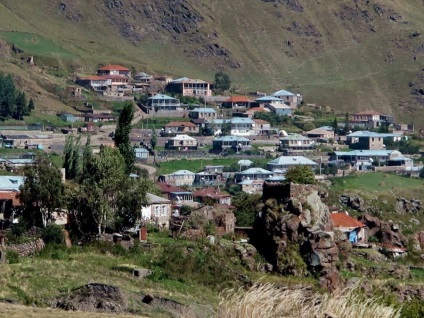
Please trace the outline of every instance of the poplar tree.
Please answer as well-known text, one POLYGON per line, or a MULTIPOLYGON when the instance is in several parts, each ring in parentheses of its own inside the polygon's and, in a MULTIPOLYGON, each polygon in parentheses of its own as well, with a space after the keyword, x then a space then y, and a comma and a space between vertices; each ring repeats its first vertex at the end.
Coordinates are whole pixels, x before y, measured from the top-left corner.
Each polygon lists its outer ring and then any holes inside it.
POLYGON ((134 113, 133 104, 129 102, 125 104, 125 105, 120 114, 114 137, 115 146, 118 148, 125 161, 126 172, 130 174, 134 166, 135 158, 134 147, 130 143, 129 137, 132 127, 132 121, 134 117, 134 113))

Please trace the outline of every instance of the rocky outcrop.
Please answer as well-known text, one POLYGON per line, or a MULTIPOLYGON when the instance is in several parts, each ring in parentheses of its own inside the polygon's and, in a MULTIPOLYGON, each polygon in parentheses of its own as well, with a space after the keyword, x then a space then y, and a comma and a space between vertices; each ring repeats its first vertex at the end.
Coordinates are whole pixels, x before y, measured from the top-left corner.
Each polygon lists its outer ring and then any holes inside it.
POLYGON ((339 199, 340 202, 345 205, 355 210, 361 211, 362 212, 366 211, 365 203, 364 201, 360 196, 356 195, 342 194, 339 199))
POLYGON ((58 298, 53 305, 54 307, 66 310, 79 311, 101 312, 110 313, 118 313, 125 312, 127 303, 125 298, 119 287, 102 284, 93 283, 75 289, 66 295, 58 298))
POLYGON ((264 185, 264 200, 260 214, 254 225, 255 245, 272 266, 274 271, 282 274, 303 275, 308 271, 320 277, 320 282, 323 287, 333 290, 340 286, 342 281, 336 267, 339 250, 336 244, 332 230, 332 224, 329 217, 329 209, 321 200, 317 186, 311 185, 298 185, 293 183, 285 185, 266 183, 264 185))
POLYGON ((399 226, 391 221, 381 221, 379 218, 371 216, 368 214, 364 214, 359 220, 367 226, 367 237, 374 237, 378 239, 381 244, 405 248, 407 244, 406 239, 401 232, 399 226))
POLYGON ((240 258, 242 262, 242 264, 251 270, 255 270, 255 263, 256 265, 255 257, 257 253, 256 249, 253 245, 245 243, 246 244, 236 244, 235 243, 234 248, 236 252, 240 258))
POLYGON ((399 198, 395 199, 397 200, 395 208, 397 213, 400 214, 412 213, 416 213, 420 211, 422 207, 422 202, 418 199, 414 199, 399 198))

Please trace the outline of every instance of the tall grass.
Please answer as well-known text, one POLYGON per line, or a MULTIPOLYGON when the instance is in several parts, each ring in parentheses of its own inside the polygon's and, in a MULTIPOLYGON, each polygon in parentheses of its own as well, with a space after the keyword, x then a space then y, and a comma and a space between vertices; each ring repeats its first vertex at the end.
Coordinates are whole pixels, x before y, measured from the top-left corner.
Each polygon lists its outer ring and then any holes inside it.
POLYGON ((335 295, 314 293, 312 294, 304 289, 293 290, 285 288, 278 288, 271 284, 257 284, 247 290, 242 289, 234 290, 227 290, 221 294, 221 300, 216 318, 277 318, 281 317, 316 318, 396 318, 400 317, 400 309, 396 309, 392 307, 379 304, 377 300, 372 298, 365 299, 356 294, 354 290, 347 290, 335 295))

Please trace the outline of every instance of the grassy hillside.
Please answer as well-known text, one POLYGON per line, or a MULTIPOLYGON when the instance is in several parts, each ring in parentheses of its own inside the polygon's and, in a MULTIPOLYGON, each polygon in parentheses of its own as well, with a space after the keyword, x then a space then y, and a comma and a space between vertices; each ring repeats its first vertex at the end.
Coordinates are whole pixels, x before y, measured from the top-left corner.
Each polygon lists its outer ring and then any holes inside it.
POLYGON ((363 0, 325 1, 265 1, 257 0, 171 1, 159 0, 136 3, 129 1, 96 1, 92 0, 30 1, 1 0, 0 5, 0 37, 39 59, 39 63, 58 69, 69 69, 80 74, 92 72, 99 63, 117 62, 148 72, 199 77, 212 80, 215 72, 221 68, 230 74, 236 87, 246 91, 262 90, 269 93, 283 87, 304 93, 307 102, 317 102, 345 111, 372 109, 393 113, 403 120, 424 123, 424 116, 417 112, 423 100, 418 89, 424 87, 422 66, 424 56, 423 37, 418 31, 424 30, 424 5, 418 0, 367 1, 363 0))

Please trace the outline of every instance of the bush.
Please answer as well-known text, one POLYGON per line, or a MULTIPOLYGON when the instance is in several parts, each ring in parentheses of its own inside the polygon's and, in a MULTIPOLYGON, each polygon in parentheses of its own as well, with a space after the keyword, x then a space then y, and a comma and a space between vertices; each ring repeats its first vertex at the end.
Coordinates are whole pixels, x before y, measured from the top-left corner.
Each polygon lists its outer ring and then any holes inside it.
POLYGON ((295 166, 297 167, 290 168, 287 173, 287 181, 290 182, 301 184, 315 184, 315 177, 313 172, 310 167, 306 166, 295 166))
POLYGON ((402 308, 400 317, 403 318, 419 318, 424 317, 424 302, 421 300, 416 298, 404 304, 402 308))
POLYGON ((62 227, 59 226, 55 224, 48 224, 42 231, 42 238, 46 245, 47 244, 63 244, 64 242, 64 236, 62 227))
POLYGON ((7 251, 6 256, 6 260, 7 260, 9 264, 14 264, 19 263, 19 254, 15 251, 9 250, 11 251, 7 251))

